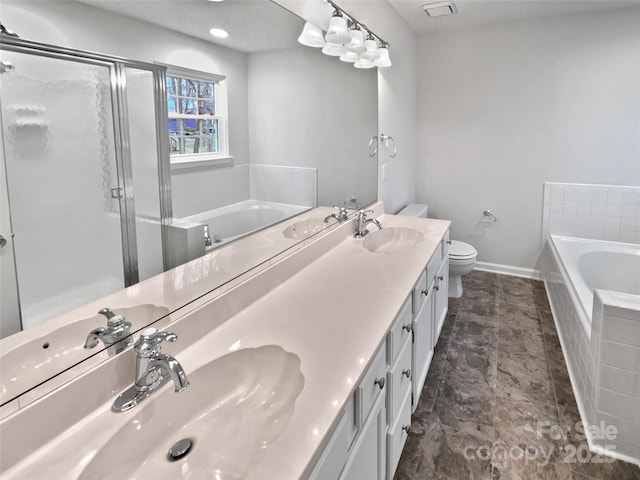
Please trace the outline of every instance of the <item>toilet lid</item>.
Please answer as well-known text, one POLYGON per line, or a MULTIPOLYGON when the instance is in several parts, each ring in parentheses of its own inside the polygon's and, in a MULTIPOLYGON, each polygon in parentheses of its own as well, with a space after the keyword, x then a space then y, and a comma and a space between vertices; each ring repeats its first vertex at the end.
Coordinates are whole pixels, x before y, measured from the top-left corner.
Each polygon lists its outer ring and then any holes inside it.
POLYGON ((452 239, 449 251, 449 258, 459 259, 472 258, 477 255, 477 250, 472 246, 464 242, 453 240, 452 239))

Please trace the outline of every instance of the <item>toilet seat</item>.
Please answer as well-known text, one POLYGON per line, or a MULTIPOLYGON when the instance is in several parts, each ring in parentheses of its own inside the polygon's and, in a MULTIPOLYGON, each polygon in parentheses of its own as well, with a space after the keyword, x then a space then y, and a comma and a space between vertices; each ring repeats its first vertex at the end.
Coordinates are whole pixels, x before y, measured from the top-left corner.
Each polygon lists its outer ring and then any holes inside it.
POLYGON ((464 242, 460 241, 452 240, 449 251, 449 259, 456 261, 469 260, 474 259, 477 255, 477 250, 472 246, 464 242))

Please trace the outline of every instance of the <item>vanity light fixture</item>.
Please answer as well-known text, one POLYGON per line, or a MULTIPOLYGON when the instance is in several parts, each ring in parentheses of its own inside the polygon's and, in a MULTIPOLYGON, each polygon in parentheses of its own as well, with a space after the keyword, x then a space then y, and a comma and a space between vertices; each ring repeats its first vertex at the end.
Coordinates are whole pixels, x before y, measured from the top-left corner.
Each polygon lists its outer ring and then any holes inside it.
POLYGON ((353 22, 349 31, 350 37, 350 41, 345 45, 345 49, 350 52, 358 54, 363 53, 366 49, 364 42, 364 34, 358 23, 353 22))
POLYGON ((302 32, 298 38, 298 42, 303 45, 315 48, 319 48, 324 47, 325 41, 323 35, 322 29, 315 25, 309 22, 306 22, 302 32))
POLYGON ((383 42, 378 50, 379 57, 373 62, 375 66, 380 67, 390 67, 392 64, 389 56, 388 45, 383 42))
POLYGON ((343 45, 350 41, 351 37, 347 28, 347 21, 338 8, 335 8, 329 23, 328 29, 325 38, 326 42, 343 45))
POLYGON ((322 39, 322 30, 315 25, 306 22, 302 32, 298 38, 298 42, 304 45, 317 48, 322 47, 322 52, 327 55, 340 57, 341 61, 353 63, 354 67, 366 69, 376 67, 382 68, 392 66, 389 54, 388 43, 369 29, 362 23, 339 7, 331 0, 325 0, 334 11, 329 21, 326 35, 322 39))
POLYGON ((365 51, 361 54, 361 58, 371 61, 376 60, 379 56, 377 43, 375 39, 370 32, 365 41, 365 51))
POLYGON ((339 58, 341 61, 346 62, 354 63, 360 59, 360 55, 357 53, 352 51, 346 50, 339 58))
POLYGON ((322 53, 323 53, 329 56, 340 56, 344 54, 345 50, 344 45, 339 44, 330 42, 327 42, 322 49, 322 53))
POLYGON ((219 28, 211 28, 208 32, 213 36, 217 38, 227 38, 229 35, 227 31, 223 29, 219 28))

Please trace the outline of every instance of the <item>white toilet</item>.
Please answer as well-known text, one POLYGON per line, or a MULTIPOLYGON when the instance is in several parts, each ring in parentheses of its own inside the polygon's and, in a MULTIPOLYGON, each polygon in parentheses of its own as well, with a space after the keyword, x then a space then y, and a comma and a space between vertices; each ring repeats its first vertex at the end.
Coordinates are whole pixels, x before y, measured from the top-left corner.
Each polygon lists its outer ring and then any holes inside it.
POLYGON ((462 297, 463 289, 461 276, 469 273, 472 271, 476 261, 477 251, 473 246, 461 241, 452 240, 449 251, 449 273, 448 296, 457 298, 462 297))
MULTIPOLYGON (((457 298, 461 297, 463 290, 461 276, 469 273, 472 271, 476 261, 477 251, 474 247, 464 242, 452 240, 450 245, 449 254, 449 273, 448 296, 457 298)), ((427 205, 415 204, 409 204, 398 213, 398 215, 421 217, 427 217, 428 211, 427 205)))

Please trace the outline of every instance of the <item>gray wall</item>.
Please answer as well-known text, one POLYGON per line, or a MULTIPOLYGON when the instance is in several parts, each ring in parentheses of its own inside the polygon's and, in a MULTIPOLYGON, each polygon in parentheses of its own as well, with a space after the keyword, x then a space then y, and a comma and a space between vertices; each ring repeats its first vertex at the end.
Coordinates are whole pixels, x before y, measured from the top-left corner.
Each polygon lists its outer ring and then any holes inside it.
POLYGON ((532 269, 540 253, 543 181, 631 185, 640 185, 640 8, 609 11, 512 23, 452 34, 427 35, 419 37, 417 201, 429 204, 431 216, 453 220, 452 237, 474 244, 479 252, 477 260, 532 269), (478 227, 484 208, 490 208, 500 220, 491 227, 478 227))
POLYGON ((252 165, 282 165, 317 168, 318 204, 327 206, 334 205, 342 206, 345 199, 354 196, 362 207, 377 200, 376 182, 377 174, 376 160, 368 156, 368 142, 377 130, 377 76, 374 70, 359 70, 337 58, 324 55, 319 49, 301 46, 297 48, 249 54, 249 134, 252 165))

